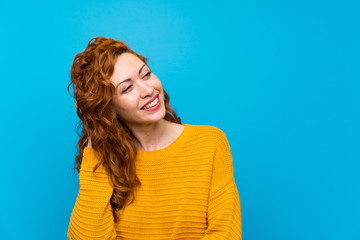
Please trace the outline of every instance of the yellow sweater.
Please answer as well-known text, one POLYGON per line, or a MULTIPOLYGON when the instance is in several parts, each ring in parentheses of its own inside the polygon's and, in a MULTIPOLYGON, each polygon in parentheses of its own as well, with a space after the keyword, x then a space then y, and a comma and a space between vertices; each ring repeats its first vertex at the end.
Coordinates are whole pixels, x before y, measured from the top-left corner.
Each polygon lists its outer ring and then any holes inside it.
POLYGON ((81 169, 79 174, 80 188, 71 217, 67 234, 70 239, 151 239, 155 240, 184 239, 204 240, 215 239, 242 239, 242 230, 240 200, 233 173, 232 157, 229 144, 225 134, 222 130, 212 126, 184 124, 185 128, 178 138, 168 146, 162 149, 153 151, 143 151, 139 150, 136 159, 136 167, 137 175, 142 184, 136 191, 135 201, 121 210, 121 221, 115 225, 109 202, 112 192, 105 170, 102 166, 92 175, 93 168, 97 162, 97 152, 91 148, 85 148, 81 169))

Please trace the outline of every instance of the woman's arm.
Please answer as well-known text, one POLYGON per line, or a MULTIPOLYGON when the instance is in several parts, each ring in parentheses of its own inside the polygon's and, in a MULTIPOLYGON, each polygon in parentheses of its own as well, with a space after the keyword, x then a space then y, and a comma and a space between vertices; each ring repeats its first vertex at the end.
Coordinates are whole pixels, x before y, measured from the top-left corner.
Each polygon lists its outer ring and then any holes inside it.
POLYGON ((110 203, 110 200, 113 190, 109 182, 106 171, 102 165, 93 173, 93 169, 98 161, 97 153, 91 146, 91 141, 89 141, 88 147, 84 149, 83 158, 79 175, 80 188, 71 217, 67 234, 68 238, 72 240, 89 239, 116 239, 116 233, 114 225, 114 220, 110 203))
POLYGON ((214 156, 214 160, 210 191, 209 196, 207 217, 208 227, 202 240, 218 239, 231 240, 242 240, 242 228, 241 215, 240 200, 237 187, 234 179, 232 157, 228 141, 224 132, 220 130, 217 135, 218 145, 214 156))

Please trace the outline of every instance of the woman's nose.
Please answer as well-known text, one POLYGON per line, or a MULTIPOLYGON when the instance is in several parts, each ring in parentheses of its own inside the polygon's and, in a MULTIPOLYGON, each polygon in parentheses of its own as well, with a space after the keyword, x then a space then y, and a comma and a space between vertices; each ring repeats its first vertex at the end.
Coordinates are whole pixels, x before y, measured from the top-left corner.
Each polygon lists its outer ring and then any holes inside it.
POLYGON ((147 96, 153 96, 153 94, 154 88, 152 86, 145 83, 140 83, 139 85, 139 89, 141 97, 144 98, 147 96))

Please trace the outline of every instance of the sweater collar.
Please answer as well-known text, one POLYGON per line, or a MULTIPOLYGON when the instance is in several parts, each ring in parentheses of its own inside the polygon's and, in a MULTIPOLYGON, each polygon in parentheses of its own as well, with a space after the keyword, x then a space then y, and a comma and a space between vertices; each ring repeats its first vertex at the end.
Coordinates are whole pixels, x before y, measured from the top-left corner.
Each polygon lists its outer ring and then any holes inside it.
POLYGON ((150 151, 137 150, 137 154, 136 159, 138 161, 154 161, 168 157, 168 156, 176 154, 176 153, 181 146, 187 141, 188 141, 191 130, 191 125, 187 124, 182 124, 185 126, 183 130, 179 136, 169 145, 164 148, 156 150, 150 151))

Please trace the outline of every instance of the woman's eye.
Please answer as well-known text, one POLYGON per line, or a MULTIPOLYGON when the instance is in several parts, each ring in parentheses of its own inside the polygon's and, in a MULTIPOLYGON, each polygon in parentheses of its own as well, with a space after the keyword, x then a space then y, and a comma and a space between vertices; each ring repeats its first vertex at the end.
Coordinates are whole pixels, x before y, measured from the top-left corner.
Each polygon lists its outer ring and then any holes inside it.
POLYGON ((146 77, 150 76, 151 72, 149 72, 145 74, 146 77))
POLYGON ((130 86, 128 87, 124 90, 123 89, 123 94, 125 92, 129 89, 130 89, 132 85, 128 85, 130 86))

